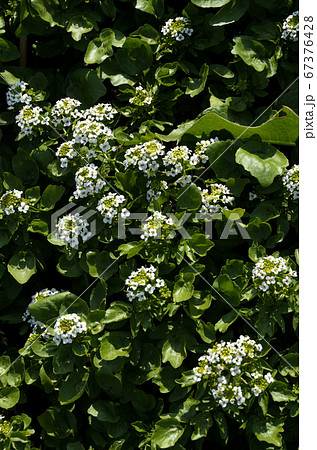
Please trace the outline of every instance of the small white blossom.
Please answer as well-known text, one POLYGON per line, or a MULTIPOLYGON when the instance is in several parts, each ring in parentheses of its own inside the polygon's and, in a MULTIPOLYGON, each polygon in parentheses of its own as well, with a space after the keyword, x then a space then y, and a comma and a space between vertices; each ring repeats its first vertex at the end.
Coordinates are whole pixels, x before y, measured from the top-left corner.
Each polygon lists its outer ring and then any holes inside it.
POLYGON ((9 216, 16 213, 16 214, 20 213, 25 214, 29 211, 29 205, 26 199, 22 197, 23 193, 22 191, 15 189, 5 192, 0 198, 0 210, 4 212, 4 214, 9 216))
POLYGON ((103 222, 111 224, 114 219, 119 213, 118 207, 121 210, 121 217, 125 218, 129 217, 130 213, 126 208, 121 209, 120 206, 126 202, 126 198, 122 195, 120 195, 113 193, 108 193, 106 196, 102 197, 99 201, 96 209, 100 212, 103 218, 103 222))
POLYGON ((282 39, 289 40, 295 42, 299 41, 298 40, 299 28, 299 11, 295 11, 295 12, 287 17, 283 23, 283 31, 282 36, 281 34, 282 39))
POLYGON ((298 165, 294 165, 293 167, 284 174, 282 180, 283 184, 291 195, 294 200, 298 199, 299 197, 299 167, 298 165))
POLYGON ((88 230, 89 224, 87 220, 81 217, 79 213, 75 214, 70 214, 66 215, 59 219, 57 225, 56 238, 62 240, 67 245, 73 248, 77 247, 79 243, 79 236, 84 242, 92 236, 92 233, 88 230))
POLYGON ((187 18, 183 17, 177 17, 174 19, 169 19, 162 28, 161 31, 165 38, 169 38, 171 42, 175 40, 180 42, 191 36, 194 30, 190 26, 190 22, 187 18))
POLYGON ((62 316, 58 318, 54 326, 53 331, 53 340, 58 346, 61 342, 64 344, 72 343, 72 342, 78 335, 83 333, 87 331, 87 326, 86 321, 82 320, 80 316, 74 313, 68 314, 62 316))
POLYGON ((76 173, 75 177, 76 185, 76 189, 73 194, 76 199, 80 198, 84 198, 93 195, 98 194, 104 187, 106 183, 104 180, 100 179, 98 172, 98 167, 91 163, 79 169, 76 173))

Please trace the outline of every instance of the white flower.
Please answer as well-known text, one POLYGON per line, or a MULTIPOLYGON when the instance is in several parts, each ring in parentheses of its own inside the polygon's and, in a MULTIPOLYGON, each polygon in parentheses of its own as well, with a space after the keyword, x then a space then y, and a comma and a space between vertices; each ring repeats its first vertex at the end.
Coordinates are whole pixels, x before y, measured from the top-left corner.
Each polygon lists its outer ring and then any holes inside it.
MULTIPOLYGON (((29 303, 25 312, 22 317, 22 320, 28 322, 32 329, 32 333, 36 333, 38 331, 42 332, 45 327, 45 325, 41 322, 34 318, 31 314, 29 310, 29 307, 34 304, 40 302, 45 298, 49 297, 56 294, 60 292, 54 288, 52 289, 45 288, 45 289, 35 293, 31 298, 31 302, 29 303)), ((47 337, 47 331, 45 331, 42 335, 43 337, 47 337)))
POLYGON ((299 25, 299 11, 296 11, 292 13, 294 14, 289 15, 283 23, 283 31, 282 36, 281 34, 282 39, 287 39, 294 42, 298 41, 299 25))
POLYGON ((27 200, 22 197, 23 193, 22 191, 15 189, 4 192, 0 199, 0 209, 7 215, 11 215, 18 212, 24 214, 26 214, 29 210, 29 205, 27 200))
POLYGON ((257 386, 255 386, 251 388, 252 391, 256 397, 263 391, 257 386))
POLYGON ((28 85, 25 81, 20 81, 15 84, 9 87, 9 88, 6 94, 6 98, 8 106, 14 106, 17 104, 24 104, 29 105, 32 101, 32 90, 28 89, 28 85))
POLYGON ((41 122, 41 113, 43 112, 42 108, 38 107, 34 107, 28 104, 21 109, 19 113, 16 117, 16 124, 20 127, 20 131, 21 135, 31 135, 38 124, 39 125, 41 122))
POLYGON ((254 192, 249 192, 249 200, 252 201, 259 196, 256 195, 258 194, 252 193, 254 192))
POLYGON ((299 167, 298 165, 294 165, 290 170, 286 171, 282 179, 283 184, 286 188, 293 198, 295 200, 299 198, 299 167))
POLYGON ((171 40, 182 41, 187 37, 191 36, 194 30, 193 29, 189 27, 190 22, 187 18, 183 17, 178 17, 174 19, 169 19, 162 28, 161 31, 163 35, 164 36, 168 38, 168 37, 173 39, 171 40))
POLYGON ((66 215, 59 219, 57 224, 56 237, 61 240, 67 245, 73 248, 77 247, 79 243, 79 237, 86 241, 88 237, 91 237, 91 234, 88 229, 89 225, 88 221, 82 217, 81 217, 79 213, 75 214, 70 214, 66 215))
POLYGON ((82 318, 78 315, 74 313, 68 314, 62 316, 58 318, 54 326, 53 331, 53 340, 58 346, 61 342, 64 344, 72 343, 72 340, 76 338, 78 335, 87 331, 87 325, 85 321, 80 319, 82 318))
POLYGON ((76 199, 80 198, 84 198, 98 193, 103 189, 106 183, 104 180, 98 179, 99 174, 98 173, 98 167, 91 163, 79 169, 76 173, 75 177, 76 185, 76 189, 73 194, 76 199))
POLYGON ((272 377, 271 373, 266 373, 268 374, 264 375, 264 379, 269 383, 270 383, 274 382, 274 378, 272 377))

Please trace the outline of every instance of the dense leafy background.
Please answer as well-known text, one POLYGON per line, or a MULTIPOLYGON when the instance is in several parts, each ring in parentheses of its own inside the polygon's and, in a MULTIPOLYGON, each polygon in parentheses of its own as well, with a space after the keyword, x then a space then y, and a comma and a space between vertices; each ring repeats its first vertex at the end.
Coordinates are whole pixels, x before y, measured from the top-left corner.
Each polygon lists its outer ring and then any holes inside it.
MULTIPOLYGON (((0 225, 1 267, 1 375, 0 407, 14 424, 11 448, 108 449, 162 448, 189 449, 218 448, 264 450, 279 448, 292 450, 297 448, 297 373, 263 341, 265 361, 273 368, 276 381, 271 389, 235 415, 226 413, 219 407, 202 407, 201 393, 181 378, 196 365, 198 357, 217 339, 235 339, 241 334, 247 334, 258 340, 258 336, 209 285, 214 286, 293 366, 297 367, 297 305, 293 298, 263 306, 252 289, 251 269, 259 257, 276 252, 296 262, 297 234, 297 205, 283 191, 281 176, 285 170, 297 162, 297 82, 283 96, 277 98, 297 77, 298 45, 280 40, 283 20, 299 6, 291 0, 194 0, 185 2, 157 0, 21 0, 1 1, 0 38, 1 125, 2 129, 0 164, 3 191, 14 188, 21 189, 35 202, 37 211, 20 225, 3 219, 0 225), (166 259, 156 248, 152 253, 137 245, 135 236, 128 235, 124 247, 114 231, 92 238, 75 253, 55 245, 49 237, 50 214, 68 203, 74 189, 74 171, 61 170, 55 155, 58 139, 54 133, 21 138, 14 122, 16 111, 8 111, 5 100, 7 86, 24 79, 35 91, 42 92, 42 105, 47 106, 66 96, 77 98, 85 109, 99 102, 111 102, 121 114, 115 126, 117 143, 121 149, 116 155, 122 161, 123 149, 157 137, 169 147, 181 143, 193 147, 197 140, 216 136, 223 141, 207 150, 212 167, 202 176, 205 182, 216 181, 228 185, 235 198, 234 207, 247 227, 251 240, 242 240, 240 234, 225 240, 219 239, 227 218, 216 224, 217 232, 210 243, 202 234, 202 226, 190 220, 188 228, 195 238, 186 242, 178 234, 166 259), (83 297, 75 303, 74 311, 86 314, 91 327, 90 338, 80 344, 53 347, 38 342, 7 371, 26 341, 29 331, 21 318, 33 294, 46 287, 69 291, 43 309, 34 307, 34 316, 44 321, 50 320, 77 296, 83 297), (151 319, 143 317, 141 326, 124 292, 124 281, 134 268, 154 263, 173 292, 173 305, 151 319), (168 19, 183 15, 190 19, 194 33, 189 41, 168 51, 162 44, 161 28, 168 19), (128 102, 139 84, 152 90, 155 99, 153 108, 135 108, 128 102), (98 277, 115 257, 111 270, 98 277), (27 443, 31 430, 28 416, 32 419, 32 444, 27 443), (258 198, 250 202, 249 192, 255 192, 258 198), (220 156, 229 144, 231 149, 220 156)), ((118 174, 112 183, 129 198, 133 212, 143 211, 146 204, 151 212, 158 206, 145 200, 145 181, 131 171, 118 174)), ((158 205, 170 204, 179 217, 185 210, 198 211, 200 204, 194 186, 178 201, 174 191, 158 205)), ((113 167, 106 168, 105 176, 114 176, 113 167)))

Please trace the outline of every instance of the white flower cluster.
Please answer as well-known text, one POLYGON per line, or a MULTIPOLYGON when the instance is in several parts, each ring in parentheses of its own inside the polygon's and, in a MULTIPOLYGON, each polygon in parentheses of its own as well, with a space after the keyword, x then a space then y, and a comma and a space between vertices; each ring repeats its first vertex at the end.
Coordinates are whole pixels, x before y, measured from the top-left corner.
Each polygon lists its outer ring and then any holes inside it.
MULTIPOLYGON (((140 302, 144 301, 149 300, 154 297, 161 298, 168 298, 170 295, 170 291, 166 286, 164 280, 156 277, 156 270, 154 266, 146 267, 142 266, 142 267, 132 272, 130 276, 126 279, 127 291, 127 297, 131 302, 135 299, 140 302)), ((151 306, 149 302, 148 303, 147 307, 149 310, 151 306)))
POLYGON ((25 104, 29 105, 32 101, 32 97, 33 96, 29 95, 33 91, 28 89, 28 85, 25 81, 21 81, 11 86, 10 86, 6 94, 6 98, 8 106, 13 106, 17 104, 25 104))
POLYGON ((164 240, 169 239, 175 237, 172 235, 173 227, 173 222, 172 218, 168 218, 167 216, 156 210, 153 215, 147 218, 145 222, 141 226, 142 233, 140 237, 145 241, 151 238, 164 240))
POLYGON ((43 111, 43 109, 39 107, 34 107, 27 104, 21 109, 19 113, 16 117, 16 124, 20 127, 21 131, 20 132, 23 136, 32 134, 34 128, 41 123, 44 124, 46 123, 46 119, 41 118, 41 114, 43 111))
POLYGON ((192 179, 192 176, 190 175, 183 175, 175 181, 176 186, 177 185, 180 184, 181 187, 185 187, 186 185, 191 183, 192 179))
POLYGON ((178 17, 174 19, 169 19, 162 28, 161 31, 163 35, 177 41, 183 41, 187 37, 191 36, 194 30, 190 26, 190 22, 187 18, 183 17, 178 17))
POLYGON ((283 184, 287 189, 293 197, 294 200, 299 198, 299 167, 298 165, 294 165, 290 170, 286 171, 282 179, 283 184))
POLYGON ((252 192, 249 192, 249 201, 253 201, 254 199, 258 198, 257 194, 252 192))
MULTIPOLYGON (((124 202, 125 204, 126 199, 123 195, 119 195, 114 193, 108 193, 106 196, 102 197, 99 201, 96 209, 100 212, 103 217, 103 222, 111 224, 114 218, 118 213, 118 209, 124 202)), ((130 216, 130 212, 124 207, 121 211, 122 218, 126 218, 130 216)))
POLYGON ((81 101, 67 97, 61 99, 57 101, 55 105, 52 107, 51 112, 52 119, 51 120, 52 124, 56 127, 60 124, 64 126, 70 126, 72 122, 72 119, 76 119, 82 117, 82 112, 76 108, 81 105, 81 101))
MULTIPOLYGON (((29 310, 29 307, 33 304, 37 303, 41 301, 45 298, 49 297, 56 294, 60 292, 54 288, 50 289, 46 288, 36 293, 31 297, 31 302, 29 303, 27 308, 25 312, 22 317, 22 320, 28 322, 32 329, 32 333, 36 333, 36 332, 41 330, 41 329, 45 328, 45 325, 41 322, 34 318, 31 314, 29 310)), ((45 338, 47 335, 46 331, 43 335, 45 338)))
POLYGON ((168 189, 168 185, 166 181, 164 180, 159 181, 157 180, 150 180, 146 183, 146 187, 150 189, 147 190, 146 197, 149 202, 153 197, 155 200, 159 200, 158 199, 162 193, 162 189, 166 191, 168 189))
POLYGON ((141 86, 137 86, 135 90, 136 92, 135 96, 129 99, 129 103, 130 103, 136 106, 142 107, 146 105, 151 105, 153 101, 153 96, 152 98, 151 92, 148 91, 141 86))
POLYGON ((106 183, 104 180, 98 179, 98 167, 92 163, 82 167, 76 172, 75 177, 76 185, 76 189, 73 194, 76 199, 80 198, 84 198, 98 193, 103 189, 106 183))
POLYGON ((19 190, 15 189, 7 191, 1 196, 0 201, 0 209, 7 215, 11 215, 16 213, 20 213, 25 214, 29 211, 29 206, 27 200, 23 198, 23 192, 19 190))
POLYGON ((106 121, 110 122, 115 116, 118 112, 111 104, 109 104, 100 103, 84 111, 83 112, 83 117, 91 121, 95 121, 102 122, 106 121))
POLYGON ((87 331, 87 325, 86 321, 82 320, 80 316, 75 313, 67 314, 62 316, 58 318, 54 326, 53 330, 54 334, 52 332, 53 340, 58 346, 61 342, 64 344, 72 343, 73 339, 75 339, 78 335, 83 333, 87 331))
POLYGON ((57 150, 56 154, 59 159, 60 159, 61 167, 65 167, 64 168, 68 167, 69 162, 75 158, 78 154, 75 148, 75 141, 73 138, 73 140, 65 142, 62 143, 57 150))
POLYGON ((296 11, 292 13, 294 14, 289 15, 283 23, 283 31, 282 36, 281 34, 282 39, 289 39, 289 40, 294 42, 298 41, 299 25, 299 11, 296 11))
POLYGON ((102 123, 97 121, 93 121, 89 119, 78 121, 75 125, 73 135, 76 143, 85 144, 89 143, 93 144, 97 144, 102 151, 106 151, 110 149, 110 145, 108 141, 113 135, 112 131, 106 126, 102 123))
POLYGON ((208 189, 201 190, 199 187, 202 197, 202 204, 201 208, 199 212, 203 214, 211 214, 219 212, 227 208, 226 205, 232 203, 234 199, 231 195, 230 190, 224 185, 217 183, 209 184, 208 189))
POLYGON ((177 146, 172 149, 168 151, 163 159, 163 164, 167 167, 172 166, 172 168, 165 173, 169 176, 175 176, 183 171, 183 162, 189 160, 192 152, 187 146, 177 146))
POLYGON ((190 159, 190 164, 195 166, 200 163, 204 164, 208 161, 208 157, 206 153, 207 148, 212 144, 219 141, 218 137, 213 138, 215 139, 204 140, 197 142, 195 148, 194 152, 190 159))
POLYGON ((221 342, 208 349, 206 354, 200 357, 198 361, 198 366, 193 369, 195 382, 208 379, 212 396, 224 409, 229 405, 243 405, 251 395, 258 396, 274 380, 270 372, 263 375, 262 364, 258 354, 262 351, 262 345, 257 343, 248 336, 241 335, 237 341, 233 342, 221 342))
MULTIPOLYGON (((185 167, 196 166, 199 164, 204 164, 208 161, 208 157, 206 153, 208 146, 220 140, 217 137, 214 139, 204 140, 197 142, 194 151, 190 150, 187 146, 177 146, 168 151, 163 159, 163 164, 168 167, 172 166, 171 170, 165 173, 169 176, 175 176, 182 172, 185 167)), ((184 175, 175 182, 184 186, 191 182, 191 175, 184 175)))
POLYGON ((143 172, 145 176, 149 177, 153 174, 159 169, 160 165, 158 159, 165 154, 164 149, 166 147, 156 140, 153 140, 140 144, 128 149, 125 154, 125 159, 123 162, 125 170, 130 166, 137 166, 139 170, 143 172))
POLYGON ((81 217, 79 213, 74 214, 70 214, 66 215, 59 219, 57 224, 56 235, 57 239, 63 240, 66 245, 70 245, 70 247, 75 248, 79 243, 79 238, 80 236, 84 243, 87 240, 92 236, 92 233, 88 230, 89 224, 87 220, 81 217))
POLYGON ((297 272, 291 269, 287 261, 281 257, 274 257, 271 255, 261 258, 255 265, 252 272, 252 278, 257 289, 262 293, 266 293, 275 295, 280 294, 286 294, 293 282, 293 279, 297 277, 297 272))

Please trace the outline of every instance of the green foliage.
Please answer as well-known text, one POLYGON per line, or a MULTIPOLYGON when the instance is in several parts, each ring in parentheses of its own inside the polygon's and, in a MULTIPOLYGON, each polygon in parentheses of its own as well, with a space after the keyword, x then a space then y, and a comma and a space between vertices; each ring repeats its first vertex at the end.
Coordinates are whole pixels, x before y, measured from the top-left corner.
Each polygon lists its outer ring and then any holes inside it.
POLYGON ((13 0, 0 6, 0 78, 4 93, 1 97, 0 216, 1 349, 0 364, 0 449, 108 450, 235 448, 255 450, 297 449, 298 381, 298 301, 297 264, 298 202, 284 177, 298 159, 297 73, 298 69, 298 45, 281 37, 283 20, 298 8, 297 2, 270 0, 189 0, 180 3, 161 0, 13 0), (241 336, 250 336, 259 349, 245 378, 229 361, 221 374, 232 383, 241 380, 242 401, 225 401, 212 392, 220 382, 214 376, 220 368, 210 361, 212 371, 200 377, 193 369, 204 365, 204 355, 222 341, 236 341, 241 336), (255 266, 268 256, 285 260, 285 286, 256 279, 255 266), (18 81, 25 81, 30 108, 20 101, 18 81), (89 164, 96 177, 80 179, 77 172, 89 164), (77 213, 82 222, 71 225, 66 218, 77 213), (82 121, 92 127, 85 137, 82 121), (4 95, 11 85, 11 98, 4 95), (144 147, 149 152, 142 162, 144 147), (262 381, 260 392, 253 388, 262 381), (183 16, 183 25, 175 19, 183 16))

